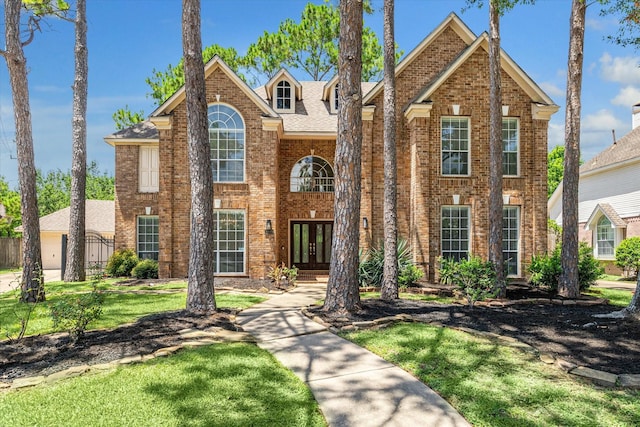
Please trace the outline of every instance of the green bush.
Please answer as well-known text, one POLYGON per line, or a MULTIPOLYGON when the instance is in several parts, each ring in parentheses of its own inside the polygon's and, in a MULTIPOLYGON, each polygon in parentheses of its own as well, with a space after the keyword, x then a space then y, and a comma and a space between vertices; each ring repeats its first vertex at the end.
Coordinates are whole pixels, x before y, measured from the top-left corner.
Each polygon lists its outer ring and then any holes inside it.
POLYGON ((131 275, 136 278, 141 279, 158 279, 158 262, 152 259, 144 259, 139 262, 131 271, 131 275))
MULTIPOLYGON (((561 262, 561 246, 558 244, 551 254, 534 256, 529 267, 529 273, 531 274, 530 283, 535 286, 548 288, 551 292, 557 292, 559 280, 562 271, 561 262)), ((593 256, 592 248, 588 246, 585 242, 580 242, 579 248, 578 271, 579 289, 582 291, 595 284, 596 280, 600 278, 604 272, 603 268, 593 256)))
POLYGON ((71 295, 61 298, 50 306, 50 313, 53 323, 53 328, 67 331, 70 335, 74 343, 83 336, 88 324, 92 321, 98 319, 102 313, 102 308, 104 301, 104 294, 97 289, 97 282, 90 293, 71 295))
POLYGON ((282 263, 278 264, 277 263, 270 267, 267 277, 271 279, 275 283, 277 288, 280 288, 282 283, 285 282, 289 285, 295 285, 297 278, 298 272, 298 268, 294 266, 288 268, 283 261, 282 263))
POLYGON ((130 276, 133 269, 138 263, 139 261, 138 257, 134 251, 130 249, 116 250, 109 259, 106 266, 105 271, 107 274, 113 277, 121 277, 130 276))
POLYGON ((629 237, 631 238, 624 239, 616 249, 615 256, 615 265, 622 268, 624 273, 629 277, 637 277, 640 266, 640 237, 629 237))
MULTIPOLYGON (((365 255, 360 250, 359 279, 360 286, 372 286, 379 287, 382 283, 384 272, 384 245, 381 241, 377 248, 371 248, 365 255)), ((414 284, 424 275, 423 271, 413 262, 410 248, 408 242, 403 239, 398 239, 397 248, 398 270, 398 284, 399 288, 405 288, 414 284)))
POLYGON ((494 265, 491 261, 484 261, 479 257, 471 256, 467 259, 462 259, 459 261, 438 257, 439 271, 440 282, 457 287, 466 299, 472 309, 476 301, 480 301, 497 295, 498 290, 495 285, 496 275, 494 265))

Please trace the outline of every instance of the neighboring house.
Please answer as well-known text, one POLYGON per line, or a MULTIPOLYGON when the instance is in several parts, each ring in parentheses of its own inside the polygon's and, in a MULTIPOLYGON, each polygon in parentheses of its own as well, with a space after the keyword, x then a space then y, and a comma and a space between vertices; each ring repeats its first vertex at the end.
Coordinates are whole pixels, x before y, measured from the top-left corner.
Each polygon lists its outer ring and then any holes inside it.
MULTIPOLYGON (((85 228, 86 238, 86 246, 85 263, 88 268, 97 263, 104 265, 113 251, 113 245, 105 246, 104 239, 113 239, 115 228, 114 218, 115 206, 114 201, 92 200, 86 200, 85 228)), ((41 245, 43 269, 63 269, 62 263, 63 259, 62 253, 63 235, 68 235, 70 216, 70 206, 44 216, 39 219, 40 227, 41 245)), ((15 231, 22 231, 20 226, 15 231)))
MULTIPOLYGON (((217 56, 205 65, 211 151, 214 178, 215 266, 217 275, 263 278, 274 263, 283 262, 309 272, 327 272, 330 265, 334 198, 334 158, 337 123, 337 76, 327 82, 298 81, 284 68, 261 88, 251 89, 217 56)), ((399 235, 410 241, 416 261, 433 280, 438 255, 459 258, 472 254, 488 257, 489 105, 488 35, 477 36, 453 13, 399 63, 396 70, 397 90, 398 212, 399 235)), ((134 248, 140 256, 158 259, 160 277, 185 277, 188 273, 190 206, 189 169, 187 150, 185 92, 183 87, 151 114, 147 121, 105 137, 106 142, 115 147, 116 183, 116 248, 134 248)), ((511 276, 523 276, 523 264, 534 254, 545 252, 547 243, 546 174, 548 121, 559 107, 502 51, 504 214, 504 246, 511 276)), ((363 83, 363 127, 360 244, 364 250, 383 238, 383 84, 363 83)))
MULTIPOLYGON (((633 129, 628 134, 616 141, 609 147, 581 166, 579 182, 579 239, 588 242, 593 248, 595 257, 603 262, 608 272, 615 273, 619 272, 612 262, 615 258, 615 250, 624 238, 640 235, 640 104, 633 106, 633 129)), ((562 225, 562 182, 548 201, 549 217, 562 225)))

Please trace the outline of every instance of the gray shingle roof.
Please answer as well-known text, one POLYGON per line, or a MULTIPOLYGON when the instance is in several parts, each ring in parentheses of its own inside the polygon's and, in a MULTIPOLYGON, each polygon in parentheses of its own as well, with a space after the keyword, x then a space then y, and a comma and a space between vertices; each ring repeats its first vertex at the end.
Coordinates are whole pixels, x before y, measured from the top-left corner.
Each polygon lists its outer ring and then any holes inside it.
MULTIPOLYGON (((85 230, 90 231, 107 234, 113 234, 115 231, 115 201, 93 200, 86 200, 85 230)), ((68 232, 70 217, 70 206, 44 216, 39 219, 41 232, 68 232)))
POLYGON ((640 157, 640 127, 637 127, 609 147, 581 166, 580 171, 581 174, 590 171, 608 166, 625 161, 640 157))
POLYGON ((124 140, 131 139, 158 139, 159 137, 158 131, 153 123, 149 120, 145 120, 145 121, 138 123, 133 126, 116 132, 105 137, 105 139, 120 139, 124 140))

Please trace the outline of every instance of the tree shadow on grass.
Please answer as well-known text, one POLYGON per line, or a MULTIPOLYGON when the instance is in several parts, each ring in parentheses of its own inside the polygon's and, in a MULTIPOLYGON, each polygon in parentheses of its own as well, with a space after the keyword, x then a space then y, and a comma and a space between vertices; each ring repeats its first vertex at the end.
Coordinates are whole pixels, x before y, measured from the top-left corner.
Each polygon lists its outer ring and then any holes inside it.
POLYGON ((151 383, 144 388, 144 392, 148 393, 170 406, 182 426, 227 426, 326 425, 311 392, 294 375, 279 365, 271 355, 252 344, 218 344, 185 351, 156 363, 170 363, 178 366, 180 375, 151 383))
POLYGON ((367 348, 378 348, 383 357, 411 372, 444 397, 474 425, 509 426, 574 425, 625 425, 640 425, 640 416, 632 405, 640 393, 612 391, 598 392, 595 387, 582 384, 551 368, 542 367, 535 355, 508 348, 496 342, 440 327, 412 324, 400 324, 388 329, 347 335, 351 339, 367 348))

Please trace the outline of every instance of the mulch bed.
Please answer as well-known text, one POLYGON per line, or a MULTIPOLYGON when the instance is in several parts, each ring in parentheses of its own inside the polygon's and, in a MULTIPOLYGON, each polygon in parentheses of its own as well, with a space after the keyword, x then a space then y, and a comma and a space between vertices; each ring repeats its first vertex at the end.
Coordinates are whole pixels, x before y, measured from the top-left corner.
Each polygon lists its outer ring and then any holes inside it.
MULTIPOLYGON (((445 305, 406 300, 390 302, 370 299, 361 301, 362 310, 345 318, 324 318, 338 327, 354 321, 365 321, 407 312, 419 321, 436 322, 446 326, 464 327, 514 337, 534 347, 542 353, 548 353, 573 363, 617 374, 640 374, 640 323, 636 320, 610 320, 592 318, 593 314, 610 312, 618 308, 605 305, 593 306, 568 306, 545 304, 520 304, 507 307, 476 307, 472 310, 460 304, 445 305)), ((76 365, 104 363, 133 355, 151 353, 158 349, 179 344, 182 340, 177 331, 187 328, 202 329, 213 326, 231 330, 239 330, 231 321, 233 311, 223 310, 213 316, 197 317, 183 311, 170 312, 147 316, 134 323, 109 330, 90 331, 75 345, 71 344, 67 335, 62 333, 40 336, 27 337, 18 343, 0 340, 0 381, 11 381, 16 378, 50 374, 76 365)), ((538 291, 526 288, 511 289, 509 299, 546 297, 538 291)), ((266 281, 255 282, 244 280, 232 284, 246 290, 255 290, 265 287, 277 290, 266 281)), ((324 315, 320 309, 312 309, 319 315, 324 315)))
MULTIPOLYGON (((522 303, 505 307, 477 306, 472 309, 465 305, 457 304, 446 305, 408 300, 400 300, 389 302, 373 299, 361 300, 361 310, 344 317, 327 317, 319 307, 309 310, 334 326, 341 327, 359 321, 369 321, 384 317, 405 313, 422 322, 433 322, 444 326, 468 328, 512 337, 532 346, 541 353, 546 353, 574 364, 617 374, 640 374, 640 321, 633 319, 608 319, 594 318, 593 315, 616 311, 621 308, 607 305, 584 306, 558 305, 547 303, 522 303)), ((550 298, 551 296, 539 290, 525 287, 514 287, 507 295, 508 299, 550 298)))

